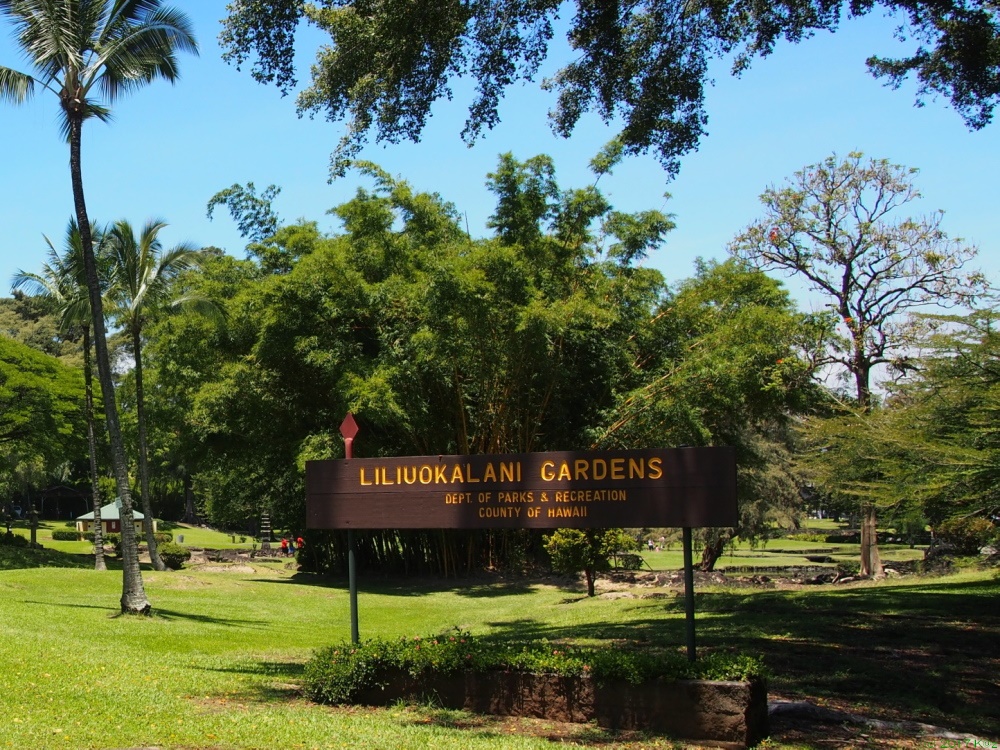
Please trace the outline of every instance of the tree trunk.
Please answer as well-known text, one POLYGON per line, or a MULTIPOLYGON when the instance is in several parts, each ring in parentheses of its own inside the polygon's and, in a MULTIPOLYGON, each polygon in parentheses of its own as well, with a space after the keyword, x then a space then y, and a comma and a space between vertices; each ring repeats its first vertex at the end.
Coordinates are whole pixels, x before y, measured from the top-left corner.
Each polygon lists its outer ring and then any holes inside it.
POLYGON ((876 523, 876 509, 874 504, 867 504, 863 505, 861 525, 860 574, 864 576, 882 576, 883 569, 877 544, 876 523))
POLYGON ((84 367, 85 389, 85 415, 87 426, 88 446, 94 516, 94 541, 95 571, 107 571, 104 553, 104 545, 101 513, 102 501, 98 484, 98 472, 96 452, 96 438, 94 421, 91 350, 90 333, 90 326, 85 324, 83 330, 84 367))
POLYGON ((185 468, 183 476, 183 483, 185 499, 185 514, 184 519, 186 523, 193 524, 197 523, 197 518, 194 499, 193 485, 190 473, 185 468))
POLYGON ((718 560, 724 552, 727 538, 724 534, 720 534, 714 541, 706 542, 703 552, 700 567, 701 572, 712 572, 718 560))
POLYGON ((75 211, 79 228, 91 309, 98 378, 101 387, 110 447, 112 467, 121 506, 120 515, 122 530, 123 588, 120 603, 122 612, 129 614, 149 614, 152 607, 145 594, 138 558, 127 464, 117 411, 112 372, 105 331, 102 295, 93 247, 93 243, 83 190, 81 152, 82 114, 71 109, 72 103, 64 103, 69 127, 71 177, 75 211))
MULTIPOLYGON (((860 575, 865 576, 882 576, 883 570, 877 543, 877 526, 876 509, 875 504, 864 502, 861 510, 860 575)), ((870 384, 871 366, 859 353, 855 372, 858 403, 863 411, 868 414, 872 409, 870 384)))
POLYGON ((587 586, 588 597, 594 597, 596 593, 595 589, 596 569, 592 567, 588 567, 584 569, 587 586))
POLYGON ((149 478, 147 440, 145 420, 143 378, 141 352, 141 335, 137 324, 132 331, 132 340, 135 366, 136 402, 136 412, 138 432, 138 459, 140 482, 140 498, 144 516, 143 527, 152 566, 156 571, 164 571, 168 568, 159 556, 154 531, 154 519, 149 490, 149 478))

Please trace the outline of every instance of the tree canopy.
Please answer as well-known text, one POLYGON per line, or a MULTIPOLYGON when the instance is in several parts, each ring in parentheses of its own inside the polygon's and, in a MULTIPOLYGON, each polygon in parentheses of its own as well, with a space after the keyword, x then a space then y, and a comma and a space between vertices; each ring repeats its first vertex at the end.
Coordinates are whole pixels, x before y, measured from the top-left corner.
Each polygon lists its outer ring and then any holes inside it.
POLYGON ((6 484, 21 465, 37 464, 43 469, 51 469, 73 456, 83 455, 85 430, 83 409, 84 385, 80 371, 62 364, 57 359, 0 334, 0 477, 6 484))
POLYGON ((988 124, 1000 92, 1000 27, 994 2, 917 0, 790 0, 768 3, 741 0, 694 4, 658 0, 629 4, 583 1, 568 4, 554 0, 487 2, 381 0, 261 0, 231 2, 220 38, 225 58, 239 66, 252 59, 252 74, 258 81, 276 84, 285 94, 296 85, 293 52, 297 27, 304 18, 331 37, 318 52, 310 86, 298 95, 298 112, 349 123, 331 161, 332 174, 341 174, 372 131, 378 141, 418 140, 435 100, 452 97, 452 81, 463 76, 475 81, 476 91, 462 135, 469 142, 499 121, 498 104, 510 85, 537 77, 565 11, 573 14, 564 27, 573 59, 542 82, 558 96, 549 117, 556 133, 568 136, 586 112, 594 112, 606 122, 621 121, 620 143, 627 155, 654 150, 669 174, 677 172, 680 157, 696 148, 707 124, 704 102, 712 59, 732 59, 732 72, 738 75, 757 58, 769 55, 780 41, 799 42, 820 31, 835 31, 845 18, 881 11, 893 13, 900 23, 899 37, 917 41, 900 58, 868 58, 871 72, 896 87, 911 74, 917 78, 918 100, 939 95, 947 97, 972 129, 988 124))

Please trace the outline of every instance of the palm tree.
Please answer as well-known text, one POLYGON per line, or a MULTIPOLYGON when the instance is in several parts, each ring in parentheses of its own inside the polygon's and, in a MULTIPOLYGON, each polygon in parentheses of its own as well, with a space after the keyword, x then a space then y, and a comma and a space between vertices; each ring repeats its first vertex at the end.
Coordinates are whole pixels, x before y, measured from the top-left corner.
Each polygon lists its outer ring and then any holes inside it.
MULTIPOLYGON (((107 570, 103 552, 104 541, 101 520, 102 502, 98 485, 96 438, 93 403, 93 386, 91 340, 91 313, 82 254, 80 233, 75 220, 71 218, 67 227, 64 254, 60 255, 49 238, 42 235, 49 247, 48 262, 44 264, 40 274, 18 271, 12 282, 12 289, 27 289, 31 294, 49 299, 60 315, 60 331, 67 332, 78 326, 82 334, 85 388, 85 413, 88 437, 89 463, 94 514, 94 535, 95 569, 101 571, 107 570)), ((91 235, 96 240, 98 248, 102 247, 103 234, 91 224, 91 235)), ((100 249, 97 253, 99 264, 102 259, 100 249)))
POLYGON ((188 16, 171 8, 161 7, 160 0, 0 0, 0 14, 13 22, 20 47, 35 70, 31 74, 0 66, 0 98, 17 103, 27 100, 38 87, 55 95, 60 103, 63 130, 70 146, 70 168, 75 212, 80 234, 94 330, 95 355, 104 404, 113 471, 121 504, 123 564, 122 613, 149 613, 151 606, 144 591, 134 534, 132 501, 125 454, 118 417, 103 315, 103 304, 83 186, 81 156, 82 124, 93 117, 106 122, 110 116, 109 105, 123 95, 160 77, 173 82, 178 76, 177 51, 198 52, 188 16))
POLYGON ((210 304, 200 298, 182 297, 170 300, 174 290, 173 283, 180 273, 200 265, 201 251, 184 243, 164 252, 158 234, 167 224, 157 220, 148 221, 137 238, 130 223, 121 219, 108 230, 106 243, 112 268, 111 315, 127 334, 133 349, 138 441, 138 458, 141 503, 144 516, 143 525, 152 564, 156 570, 167 570, 157 551, 152 521, 153 517, 149 489, 148 448, 145 413, 142 354, 142 332, 149 315, 169 301, 171 306, 210 304))

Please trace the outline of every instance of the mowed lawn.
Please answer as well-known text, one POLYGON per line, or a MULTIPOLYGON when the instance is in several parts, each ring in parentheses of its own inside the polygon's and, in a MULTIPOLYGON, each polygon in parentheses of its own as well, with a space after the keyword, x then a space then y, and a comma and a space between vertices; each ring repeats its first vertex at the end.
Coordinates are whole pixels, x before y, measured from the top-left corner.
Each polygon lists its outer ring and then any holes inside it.
MULTIPOLYGON (((509 723, 423 710, 322 707, 299 697, 302 666, 315 648, 348 638, 349 608, 345 583, 299 574, 281 565, 144 574, 154 613, 150 619, 117 616, 122 574, 61 566, 59 555, 0 548, 0 713, 3 717, 0 748, 526 748, 553 747, 547 736, 511 732, 509 723)), ((1000 579, 991 571, 947 577, 785 591, 738 589, 705 590, 698 594, 699 648, 730 648, 763 654, 773 672, 772 691, 784 697, 810 699, 884 718, 919 720, 1000 740, 1000 579)), ((673 647, 683 645, 683 604, 675 590, 632 589, 588 600, 577 587, 547 583, 391 582, 361 575, 360 628, 362 637, 427 635, 455 628, 521 639, 627 640, 673 647)), ((607 748, 621 746, 620 738, 589 726, 571 738, 579 745, 607 748)), ((671 747, 666 738, 630 738, 627 747, 671 747)))

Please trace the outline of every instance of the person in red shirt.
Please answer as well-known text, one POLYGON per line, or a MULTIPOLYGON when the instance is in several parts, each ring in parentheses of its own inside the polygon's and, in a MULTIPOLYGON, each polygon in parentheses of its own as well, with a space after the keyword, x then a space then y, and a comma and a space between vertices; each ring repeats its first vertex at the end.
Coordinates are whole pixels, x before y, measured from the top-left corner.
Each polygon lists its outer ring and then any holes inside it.
POLYGON ((283 536, 280 543, 281 551, 281 556, 288 556, 288 539, 283 536))

